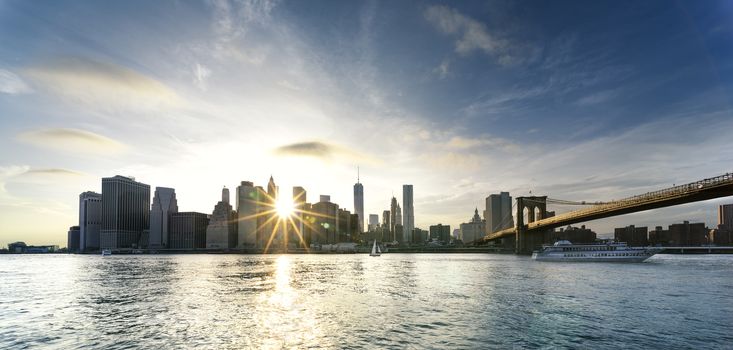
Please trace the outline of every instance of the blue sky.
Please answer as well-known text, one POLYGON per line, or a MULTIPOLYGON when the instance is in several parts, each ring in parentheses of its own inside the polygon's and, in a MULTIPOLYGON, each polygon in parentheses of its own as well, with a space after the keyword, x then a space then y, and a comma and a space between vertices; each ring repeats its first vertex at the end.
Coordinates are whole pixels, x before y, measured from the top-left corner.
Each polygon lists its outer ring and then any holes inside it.
MULTIPOLYGON (((282 187, 305 186, 311 202, 324 193, 347 209, 353 209, 352 189, 357 165, 362 169, 367 214, 387 209, 392 192, 401 200, 401 184, 415 185, 416 224, 423 228, 440 221, 455 226, 469 219, 488 194, 504 190, 516 195, 532 193, 573 200, 611 200, 733 171, 732 129, 733 3, 722 1, 393 2, 299 1, 250 1, 164 2, 2 1, 0 9, 0 243, 22 240, 32 243, 64 243, 66 230, 76 221, 78 193, 87 190, 100 191, 101 176, 131 175, 153 186, 175 187, 182 210, 212 211, 222 185, 234 187, 243 179, 264 185, 271 173, 282 187)), ((664 225, 685 220, 715 222, 716 205, 732 199, 721 199, 588 223, 601 234, 623 224, 664 225)))

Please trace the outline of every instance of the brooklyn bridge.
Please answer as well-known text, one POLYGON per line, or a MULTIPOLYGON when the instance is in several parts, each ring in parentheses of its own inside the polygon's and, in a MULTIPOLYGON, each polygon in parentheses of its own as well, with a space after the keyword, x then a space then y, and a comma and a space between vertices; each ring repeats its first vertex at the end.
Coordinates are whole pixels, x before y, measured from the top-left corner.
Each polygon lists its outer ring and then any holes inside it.
POLYGON ((543 233, 556 228, 577 223, 643 211, 729 196, 733 196, 733 174, 729 173, 722 175, 686 184, 663 189, 609 202, 597 202, 591 203, 566 201, 553 199, 546 196, 525 196, 516 198, 515 209, 516 226, 488 234, 474 243, 481 244, 493 241, 508 245, 513 243, 517 254, 528 254, 536 247, 541 246, 543 233), (588 205, 585 208, 550 217, 548 217, 547 204, 571 204, 588 205))

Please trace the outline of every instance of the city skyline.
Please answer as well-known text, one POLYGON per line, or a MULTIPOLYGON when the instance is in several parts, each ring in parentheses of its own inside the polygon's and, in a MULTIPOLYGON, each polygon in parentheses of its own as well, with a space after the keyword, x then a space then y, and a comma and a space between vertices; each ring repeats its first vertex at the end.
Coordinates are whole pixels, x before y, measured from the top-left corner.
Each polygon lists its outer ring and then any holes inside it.
MULTIPOLYGON (((180 209, 210 213, 224 184, 233 189, 244 179, 265 179, 273 173, 282 187, 302 186, 315 196, 323 193, 353 212, 353 169, 360 166, 364 191, 364 216, 382 213, 393 192, 398 198, 402 184, 414 184, 415 227, 425 228, 441 222, 454 227, 468 221, 477 206, 481 212, 487 195, 507 191, 514 197, 530 193, 577 201, 607 201, 733 171, 731 95, 733 67, 729 2, 667 4, 657 1, 627 6, 613 2, 575 3, 573 13, 546 3, 467 3, 409 2, 387 5, 374 2, 355 3, 241 2, 214 1, 205 3, 57 3, 5 2, 0 7, 0 146, 0 245, 16 241, 63 244, 68 227, 78 219, 78 195, 86 190, 101 193, 99 178, 120 174, 134 176, 153 187, 175 188, 180 209)), ((625 225, 651 226, 688 220, 715 226, 717 205, 730 202, 720 199, 586 223, 601 235, 625 225)))

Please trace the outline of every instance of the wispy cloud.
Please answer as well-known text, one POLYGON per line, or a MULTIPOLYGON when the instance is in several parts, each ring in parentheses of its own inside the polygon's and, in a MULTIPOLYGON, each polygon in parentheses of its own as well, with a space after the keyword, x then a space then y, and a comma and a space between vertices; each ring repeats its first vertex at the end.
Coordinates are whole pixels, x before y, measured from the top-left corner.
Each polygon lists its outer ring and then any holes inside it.
POLYGON ((179 105, 184 102, 174 91, 162 83, 128 68, 110 63, 102 62, 76 57, 65 57, 52 59, 25 69, 25 74, 36 82, 39 89, 46 89, 56 94, 96 109, 106 109, 113 106, 140 109, 166 107, 179 105))
POLYGON ((102 154, 119 153, 125 151, 127 147, 123 144, 113 139, 88 131, 76 129, 64 128, 50 128, 45 129, 30 131, 18 135, 19 140, 33 145, 38 147, 74 153, 89 154, 102 154))
POLYGON ((17 75, 10 71, 4 69, 0 69, 0 93, 13 94, 21 94, 33 92, 33 89, 23 80, 17 75))
POLYGON ((485 25, 475 20, 460 13, 455 9, 450 8, 446 6, 430 6, 424 11, 425 18, 439 30, 444 33, 454 35, 458 37, 455 43, 455 48, 456 52, 462 55, 468 54, 475 50, 479 50, 491 55, 499 54, 501 49, 506 46, 506 41, 496 38, 489 33, 485 25))

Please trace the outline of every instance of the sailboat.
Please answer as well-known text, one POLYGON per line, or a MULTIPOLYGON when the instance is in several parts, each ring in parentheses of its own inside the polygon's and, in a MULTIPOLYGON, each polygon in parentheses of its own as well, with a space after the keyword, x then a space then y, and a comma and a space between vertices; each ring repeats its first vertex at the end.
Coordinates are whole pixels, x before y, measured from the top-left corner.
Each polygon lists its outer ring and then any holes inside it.
POLYGON ((374 240, 374 243, 372 249, 370 253, 370 256, 379 256, 381 255, 381 251, 379 247, 376 242, 376 240, 374 240))

